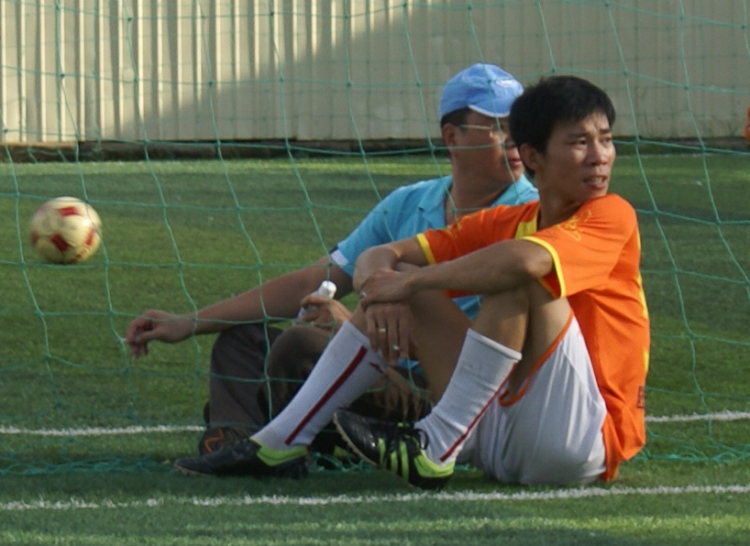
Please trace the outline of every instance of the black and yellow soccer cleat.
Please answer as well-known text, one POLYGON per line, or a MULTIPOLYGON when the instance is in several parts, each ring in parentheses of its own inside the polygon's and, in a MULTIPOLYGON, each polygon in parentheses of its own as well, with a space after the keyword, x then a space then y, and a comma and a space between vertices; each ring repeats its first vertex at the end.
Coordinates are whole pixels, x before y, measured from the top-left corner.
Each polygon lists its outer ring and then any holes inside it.
POLYGON ((454 464, 438 465, 429 460, 423 451, 426 446, 427 437, 420 429, 414 428, 411 424, 380 421, 360 416, 346 410, 339 410, 334 415, 334 422, 339 432, 356 454, 371 465, 391 471, 411 484, 422 489, 439 490, 445 485, 453 474, 454 464))
POLYGON ((309 468, 308 449, 302 446, 280 451, 272 449, 262 445, 253 439, 248 438, 242 441, 228 445, 216 451, 205 455, 178 459, 174 464, 175 469, 186 475, 249 476, 258 478, 273 477, 282 477, 299 479, 307 476, 309 468))

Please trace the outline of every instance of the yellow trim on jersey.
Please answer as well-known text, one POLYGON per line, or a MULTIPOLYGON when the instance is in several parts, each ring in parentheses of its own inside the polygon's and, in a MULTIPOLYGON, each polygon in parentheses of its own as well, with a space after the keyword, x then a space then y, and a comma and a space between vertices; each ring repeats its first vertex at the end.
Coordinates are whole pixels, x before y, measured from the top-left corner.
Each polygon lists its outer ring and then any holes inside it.
MULTIPOLYGON (((533 219, 524 222, 520 222, 517 226, 514 236, 515 239, 522 239, 537 231, 537 216, 535 215, 533 219)), ((435 265, 437 261, 431 248, 428 240, 424 234, 420 233, 415 236, 419 245, 424 254, 427 261, 430 265, 435 265)))
POLYGON ((428 242, 424 234, 421 233, 416 235, 417 241, 423 252, 429 264, 436 264, 436 260, 428 242))
MULTIPOLYGON (((639 269, 639 271, 637 279, 637 283, 639 288, 639 295, 640 299, 643 309, 643 314, 644 318, 648 319, 649 317, 648 307, 647 306, 645 293, 643 287, 643 283, 641 274, 639 269)), ((641 240, 639 232, 636 241, 639 255, 641 251, 641 240)), ((646 363, 646 369, 648 369, 648 360, 646 363)))
POLYGON ((561 268, 560 259, 554 247, 545 241, 531 236, 527 236, 523 239, 537 244, 546 249, 551 255, 553 260, 555 277, 557 278, 560 290, 560 294, 555 294, 551 286, 542 277, 538 281, 555 297, 561 298, 566 296, 567 292, 564 279, 561 272, 561 268))
POLYGON ((642 277, 639 272, 637 279, 639 290, 639 297, 643 310, 643 317, 647 319, 649 318, 649 314, 646 299, 645 293, 643 287, 642 277))
POLYGON ((537 227, 537 216, 527 222, 520 222, 516 228, 515 237, 517 239, 521 239, 526 237, 534 233, 538 230, 537 227))

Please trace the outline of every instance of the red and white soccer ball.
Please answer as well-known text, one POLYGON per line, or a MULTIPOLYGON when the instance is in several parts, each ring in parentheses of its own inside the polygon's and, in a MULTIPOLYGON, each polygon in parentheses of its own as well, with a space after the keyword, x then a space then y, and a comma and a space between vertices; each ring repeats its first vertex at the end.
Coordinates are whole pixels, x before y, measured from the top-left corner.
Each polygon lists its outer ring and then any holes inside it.
POLYGON ((101 220, 97 213, 91 206, 76 198, 70 197, 58 197, 43 204, 33 215, 30 223, 31 241, 34 248, 45 260, 52 263, 71 264, 79 263, 87 259, 97 251, 101 241, 101 220))

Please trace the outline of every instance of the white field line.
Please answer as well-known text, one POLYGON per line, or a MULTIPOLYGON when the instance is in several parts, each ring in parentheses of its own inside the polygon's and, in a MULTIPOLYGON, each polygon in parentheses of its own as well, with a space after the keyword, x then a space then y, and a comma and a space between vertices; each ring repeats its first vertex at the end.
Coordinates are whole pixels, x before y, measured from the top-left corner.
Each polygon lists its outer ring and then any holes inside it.
MULTIPOLYGON (((158 426, 134 426, 118 428, 102 428, 98 427, 67 429, 29 429, 14 427, 0 426, 0 435, 18 435, 58 437, 129 435, 149 433, 164 433, 195 432, 202 431, 204 427, 196 426, 177 426, 162 425, 158 426)), ((701 421, 727 421, 750 420, 750 412, 739 412, 725 411, 716 413, 660 416, 647 416, 645 421, 653 423, 667 423, 701 421)))
POLYGON ((64 429, 29 429, 14 427, 0 427, 0 435, 6 434, 11 435, 46 436, 51 437, 57 436, 62 437, 93 436, 130 435, 149 433, 197 432, 204 430, 205 427, 195 426, 177 426, 161 425, 159 426, 134 426, 118 428, 102 428, 98 427, 86 428, 64 429))
POLYGON ((66 501, 51 501, 45 500, 27 501, 16 501, 0 503, 0 512, 67 510, 92 509, 131 509, 159 507, 172 505, 206 507, 267 505, 318 506, 414 502, 426 499, 455 502, 517 501, 547 501, 624 496, 651 496, 709 494, 750 494, 750 484, 745 485, 713 486, 702 486, 692 485, 679 487, 627 488, 618 487, 608 488, 597 487, 540 492, 488 493, 459 492, 453 493, 421 493, 394 495, 366 496, 352 496, 348 495, 312 497, 269 496, 219 497, 201 498, 197 497, 153 498, 141 501, 132 501, 124 502, 107 499, 99 501, 89 501, 73 498, 66 501))
POLYGON ((745 420, 750 419, 750 412, 723 411, 714 413, 681 415, 663 416, 647 416, 645 421, 654 423, 675 422, 704 421, 728 421, 745 420))

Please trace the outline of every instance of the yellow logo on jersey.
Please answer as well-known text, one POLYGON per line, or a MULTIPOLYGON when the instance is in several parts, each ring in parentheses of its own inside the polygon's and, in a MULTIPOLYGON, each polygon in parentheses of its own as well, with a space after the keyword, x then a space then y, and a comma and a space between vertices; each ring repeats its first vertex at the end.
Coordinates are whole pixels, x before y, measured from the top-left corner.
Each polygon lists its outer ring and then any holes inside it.
POLYGON ((581 241, 581 235, 579 231, 579 226, 589 220, 592 216, 592 212, 587 208, 583 213, 583 218, 577 213, 566 220, 556 225, 556 227, 577 241, 581 241))

